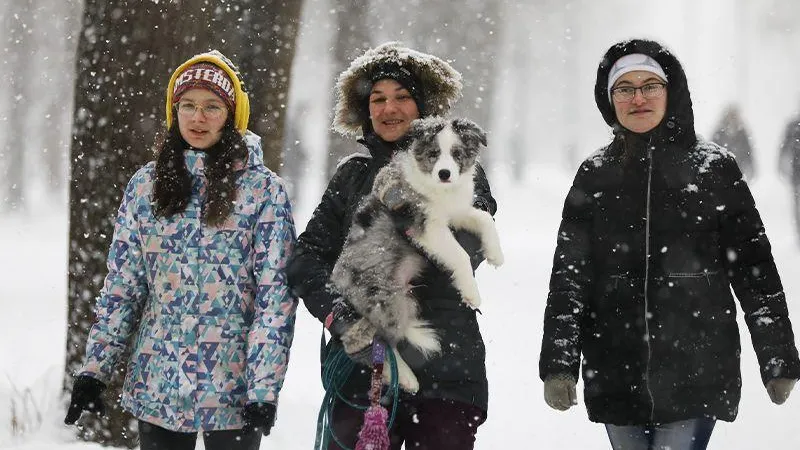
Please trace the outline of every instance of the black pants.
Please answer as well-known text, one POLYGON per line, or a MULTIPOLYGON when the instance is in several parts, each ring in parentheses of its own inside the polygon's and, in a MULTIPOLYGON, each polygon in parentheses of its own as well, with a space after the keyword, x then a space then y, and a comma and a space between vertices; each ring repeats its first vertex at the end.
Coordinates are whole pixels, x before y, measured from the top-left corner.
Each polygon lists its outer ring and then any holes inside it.
MULTIPOLYGON (((139 427, 140 450, 194 450, 197 438, 197 433, 186 433, 171 431, 140 420, 139 427)), ((261 433, 257 431, 244 434, 241 430, 224 430, 220 431, 202 432, 204 444, 207 450, 258 450, 261 442, 261 433)))
MULTIPOLYGON (((475 406, 458 402, 437 399, 415 400, 404 400, 399 403, 394 424, 390 431, 391 450, 400 450, 404 442, 407 449, 420 450, 473 450, 478 426, 485 422, 485 412, 475 406)), ((339 401, 334 408, 331 427, 339 441, 350 448, 354 448, 363 422, 364 411, 353 408, 339 401)), ((341 449, 332 438, 327 450, 339 450, 341 449)))

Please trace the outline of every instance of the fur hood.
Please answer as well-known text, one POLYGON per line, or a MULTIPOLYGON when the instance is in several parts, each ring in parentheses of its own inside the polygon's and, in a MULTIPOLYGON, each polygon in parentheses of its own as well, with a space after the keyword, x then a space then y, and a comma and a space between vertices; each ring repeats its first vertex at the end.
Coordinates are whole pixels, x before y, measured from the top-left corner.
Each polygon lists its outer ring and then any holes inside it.
POLYGON ((348 68, 339 75, 336 85, 336 102, 332 128, 337 132, 346 136, 356 136, 362 133, 362 125, 368 118, 363 108, 363 103, 371 88, 370 75, 380 63, 392 62, 408 68, 418 79, 425 93, 424 108, 428 115, 444 115, 462 95, 461 75, 446 62, 434 56, 409 49, 396 42, 387 42, 375 48, 368 50, 361 56, 355 59, 348 68))
POLYGON ((668 93, 667 108, 664 119, 655 130, 657 134, 669 142, 682 142, 691 145, 696 141, 692 103, 685 73, 678 59, 666 48, 658 42, 642 39, 634 39, 620 42, 609 48, 598 66, 594 93, 597 106, 607 124, 616 129, 623 128, 618 123, 614 109, 609 99, 607 89, 609 72, 613 64, 621 57, 630 54, 639 53, 647 55, 656 60, 664 70, 667 76, 667 87, 668 93))

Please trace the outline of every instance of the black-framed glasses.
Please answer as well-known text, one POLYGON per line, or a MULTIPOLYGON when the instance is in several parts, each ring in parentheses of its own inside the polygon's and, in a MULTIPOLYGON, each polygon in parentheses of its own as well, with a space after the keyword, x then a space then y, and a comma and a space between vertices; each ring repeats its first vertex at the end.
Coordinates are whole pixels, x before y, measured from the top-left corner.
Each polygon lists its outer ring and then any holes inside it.
POLYGON ((663 96, 666 87, 666 83, 658 82, 649 83, 639 87, 627 86, 618 87, 611 90, 611 95, 614 101, 622 103, 629 102, 634 98, 637 90, 641 91, 643 97, 647 99, 654 99, 663 96))

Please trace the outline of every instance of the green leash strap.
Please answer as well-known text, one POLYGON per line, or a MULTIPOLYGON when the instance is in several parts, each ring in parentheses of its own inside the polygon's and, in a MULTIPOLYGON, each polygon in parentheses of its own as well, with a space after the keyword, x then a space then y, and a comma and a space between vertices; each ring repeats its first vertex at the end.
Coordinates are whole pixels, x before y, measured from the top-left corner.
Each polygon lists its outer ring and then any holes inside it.
MULTIPOLYGON (((335 348, 329 350, 324 361, 322 379, 325 394, 318 415, 315 444, 314 450, 327 450, 332 438, 338 447, 344 450, 353 450, 342 443, 333 431, 331 423, 333 412, 337 399, 343 402, 350 407, 361 410, 365 410, 369 407, 353 403, 341 394, 340 390, 348 380, 356 364, 349 358, 342 348, 335 348)), ((399 401, 398 369, 394 352, 388 348, 386 354, 391 374, 391 382, 385 395, 392 395, 392 406, 388 424, 390 430, 395 419, 399 401)), ((323 331, 321 349, 326 349, 325 336, 323 331)))

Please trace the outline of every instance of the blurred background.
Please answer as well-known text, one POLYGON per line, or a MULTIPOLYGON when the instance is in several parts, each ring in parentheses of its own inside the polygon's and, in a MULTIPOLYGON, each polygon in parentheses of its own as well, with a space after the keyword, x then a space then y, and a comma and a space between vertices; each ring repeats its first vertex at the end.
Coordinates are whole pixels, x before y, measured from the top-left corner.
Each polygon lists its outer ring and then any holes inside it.
MULTIPOLYGON (((580 160, 610 141, 610 131, 594 105, 593 90, 597 64, 607 48, 619 40, 636 37, 654 38, 673 50, 687 73, 698 133, 721 142, 748 142, 737 156, 759 202, 778 190, 778 152, 786 125, 800 113, 800 6, 796 0, 600 0, 471 0, 434 2, 429 0, 12 0, 0 3, 0 53, 4 64, 0 76, 0 269, 0 327, 12 336, 0 345, 0 447, 5 437, 23 436, 42 427, 42 410, 58 409, 62 390, 70 390, 70 374, 81 359, 93 301, 102 283, 113 220, 125 184, 136 169, 153 158, 153 145, 164 120, 164 91, 171 72, 192 55, 216 47, 240 66, 253 107, 250 128, 263 137, 266 164, 286 179, 294 204, 298 232, 302 230, 338 160, 360 148, 351 140, 344 140, 330 133, 334 81, 355 55, 390 39, 448 60, 464 76, 464 96, 453 113, 473 120, 489 131, 489 146, 482 157, 506 218, 537 222, 506 231, 507 240, 519 246, 520 271, 486 279, 508 290, 508 297, 526 301, 532 294, 519 280, 535 283, 534 292, 544 290, 561 202, 580 160), (524 254, 546 255, 537 269, 524 254), (518 216, 506 212, 534 211, 518 216)), ((81 438, 124 447, 135 446, 136 433, 114 408, 107 421, 87 420, 81 438)), ((776 248, 794 240, 788 197, 782 194, 766 207, 767 224, 779 223, 776 248)), ((312 329, 294 345, 310 349, 293 357, 294 364, 309 368, 315 383, 318 327, 303 310, 300 320, 312 329)), ((287 410, 305 414, 322 397, 318 391, 292 387, 293 377, 286 386, 295 395, 287 410)), ((498 348, 504 337, 515 343, 514 328, 487 313, 488 346, 498 348)), ((487 424, 491 442, 502 443, 503 423, 487 424)), ((778 253, 778 259, 800 262, 796 248, 778 253)), ((488 364, 500 377, 509 376, 497 358, 488 364)), ((526 305, 538 323, 543 304, 526 305)), ((796 267, 785 263, 784 278, 796 267)), ((521 384, 539 381, 529 375, 521 384)), ((506 385, 497 383, 500 399, 506 385)))
MULTIPOLYGON (((302 184, 310 189, 296 189, 297 201, 307 208, 319 190, 337 160, 355 149, 328 132, 334 79, 353 57, 385 40, 396 40, 446 59, 465 76, 465 92, 455 114, 465 115, 490 130, 490 150, 484 157, 486 165, 521 181, 545 163, 571 170, 582 158, 604 144, 609 132, 594 106, 592 91, 597 63, 606 49, 618 40, 636 36, 659 39, 674 51, 685 66, 694 103, 697 131, 710 139, 721 121, 726 107, 737 105, 752 142, 752 152, 767 174, 773 172, 783 125, 800 107, 800 3, 790 0, 702 0, 654 1, 468 0, 457 2, 362 0, 292 0, 289 37, 285 40, 284 53, 292 53, 287 96, 262 120, 282 123, 281 146, 270 148, 272 167, 295 186, 302 184)), ((240 20, 248 8, 273 10, 288 2, 217 1, 212 3, 154 0, 108 2, 68 0, 13 0, 0 6, 3 69, 0 102, 0 213, 32 214, 37 208, 65 205, 76 98, 91 95, 90 89, 75 89, 76 76, 91 68, 78 62, 78 40, 102 29, 96 21, 119 20, 152 30, 137 50, 159 55, 167 49, 174 61, 181 62, 207 45, 219 48, 239 62, 246 52, 232 48, 230 39, 196 39, 184 48, 158 36, 179 29, 186 33, 186 22, 203 22, 188 10, 206 4, 210 10, 235 9, 237 14, 222 19, 240 20), (160 12, 173 15, 160 30, 152 17, 160 12)), ((146 74, 149 100, 157 122, 163 120, 163 87, 169 72, 146 74)), ((125 129, 126 122, 141 122, 141 111, 121 109, 102 118, 115 130, 125 129)), ((263 46, 254 52, 268 52, 270 41, 261 30, 245 29, 240 32, 252 38, 240 46, 263 46)), ((134 46, 126 40, 125 29, 105 33, 116 45, 101 49, 108 53, 134 46)), ((149 127, 136 151, 146 162, 156 129, 149 127)), ((275 77, 266 67, 244 74, 251 85, 255 77, 275 77)), ((208 25, 226 26, 216 18, 206 18, 208 25)), ((102 102, 123 102, 118 98, 103 98, 102 102)))

